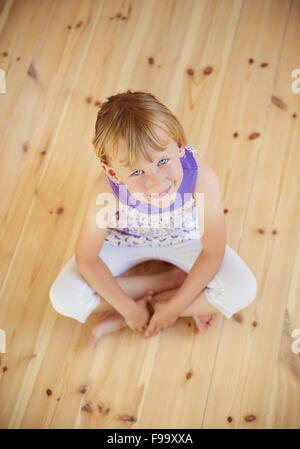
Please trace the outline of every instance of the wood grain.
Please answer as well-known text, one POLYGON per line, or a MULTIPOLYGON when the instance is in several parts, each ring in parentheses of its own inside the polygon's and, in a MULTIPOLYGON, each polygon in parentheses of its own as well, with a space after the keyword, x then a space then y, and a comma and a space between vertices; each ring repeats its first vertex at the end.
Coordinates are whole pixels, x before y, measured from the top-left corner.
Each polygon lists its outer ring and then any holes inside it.
MULTIPOLYGON (((300 249, 299 174, 300 170, 299 95, 291 91, 291 71, 300 67, 299 40, 300 3, 296 0, 187 0, 183 2, 167 0, 96 0, 24 1, 0 0, 0 68, 6 71, 7 94, 0 95, 0 183, 1 201, 0 328, 6 331, 6 353, 1 354, 0 377, 0 428, 300 428, 300 356, 292 352, 293 330, 300 328, 299 285, 300 249), (91 143, 99 103, 109 96, 128 89, 151 91, 175 113, 183 125, 190 144, 202 154, 218 175, 222 186, 222 198, 226 211, 227 242, 247 263, 257 278, 259 288, 256 300, 233 319, 227 320, 220 312, 204 336, 197 334, 191 319, 185 317, 159 336, 145 341, 128 328, 104 337, 94 353, 88 346, 89 334, 100 316, 92 315, 84 325, 56 313, 49 300, 50 286, 67 261, 73 256, 76 239, 91 190, 100 168, 91 143)), ((167 268, 165 262, 149 261, 130 270, 127 274, 151 273, 167 268)))

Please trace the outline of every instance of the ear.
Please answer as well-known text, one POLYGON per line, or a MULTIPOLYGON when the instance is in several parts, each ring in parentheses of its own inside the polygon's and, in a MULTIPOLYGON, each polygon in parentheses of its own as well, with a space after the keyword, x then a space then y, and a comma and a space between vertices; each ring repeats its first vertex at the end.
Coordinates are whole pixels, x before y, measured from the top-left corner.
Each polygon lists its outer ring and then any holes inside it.
POLYGON ((112 181, 113 182, 119 184, 121 182, 116 173, 112 168, 103 163, 101 165, 106 174, 112 181))
POLYGON ((181 158, 184 157, 185 153, 185 148, 184 147, 182 148, 178 148, 179 157, 181 158))

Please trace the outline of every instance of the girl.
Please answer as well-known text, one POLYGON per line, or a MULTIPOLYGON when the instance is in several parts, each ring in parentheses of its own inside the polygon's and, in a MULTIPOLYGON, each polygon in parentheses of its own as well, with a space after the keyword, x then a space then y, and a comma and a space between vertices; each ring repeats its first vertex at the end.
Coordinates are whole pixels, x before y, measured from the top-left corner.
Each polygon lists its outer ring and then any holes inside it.
POLYGON ((239 255, 226 244, 224 215, 217 176, 193 147, 187 145, 183 128, 173 113, 150 93, 129 91, 109 97, 101 106, 97 116, 93 144, 103 170, 95 184, 77 242, 75 256, 68 262, 52 285, 49 294, 53 306, 58 313, 74 318, 83 323, 90 314, 105 311, 109 315, 92 329, 90 344, 93 349, 101 336, 127 326, 141 331, 146 328, 145 337, 154 335, 175 323, 179 316, 193 316, 200 334, 204 334, 215 313, 220 312, 228 318, 247 306, 256 298, 257 284, 254 275, 239 255), (135 265, 150 259, 166 261, 174 265, 172 269, 159 274, 121 277, 121 275, 135 265))

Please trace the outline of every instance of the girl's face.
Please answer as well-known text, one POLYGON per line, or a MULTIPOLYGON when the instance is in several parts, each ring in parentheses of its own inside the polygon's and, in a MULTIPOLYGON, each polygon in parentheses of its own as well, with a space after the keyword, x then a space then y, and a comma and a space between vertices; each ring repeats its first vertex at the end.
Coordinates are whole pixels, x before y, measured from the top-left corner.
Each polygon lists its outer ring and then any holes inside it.
POLYGON ((138 155, 134 168, 129 169, 120 163, 120 159, 124 159, 126 148, 119 148, 119 157, 117 161, 114 161, 114 167, 112 168, 105 166, 106 173, 110 177, 112 181, 118 183, 123 182, 126 186, 131 195, 139 200, 159 206, 163 203, 163 208, 175 200, 177 191, 182 181, 183 175, 183 171, 180 159, 185 153, 185 147, 178 148, 178 143, 171 139, 161 130, 157 132, 170 140, 166 150, 162 151, 156 151, 150 148, 148 151, 153 162, 148 162, 142 155, 138 155))

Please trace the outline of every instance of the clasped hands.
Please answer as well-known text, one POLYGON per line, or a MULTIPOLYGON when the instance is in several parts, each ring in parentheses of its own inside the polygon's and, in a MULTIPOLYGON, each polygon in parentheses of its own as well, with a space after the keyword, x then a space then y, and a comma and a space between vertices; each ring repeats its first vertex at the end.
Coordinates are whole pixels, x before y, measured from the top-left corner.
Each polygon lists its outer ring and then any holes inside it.
MULTIPOLYGON (((148 310, 147 303, 150 308, 152 315, 150 313, 150 320, 146 326, 146 330, 142 338, 146 338, 157 335, 160 331, 164 330, 175 323, 177 320, 179 315, 172 304, 171 305, 170 300, 156 300, 155 297, 148 296, 146 300, 148 302, 144 303, 148 310)), ((138 330, 142 331, 143 328, 139 328, 138 330)))

